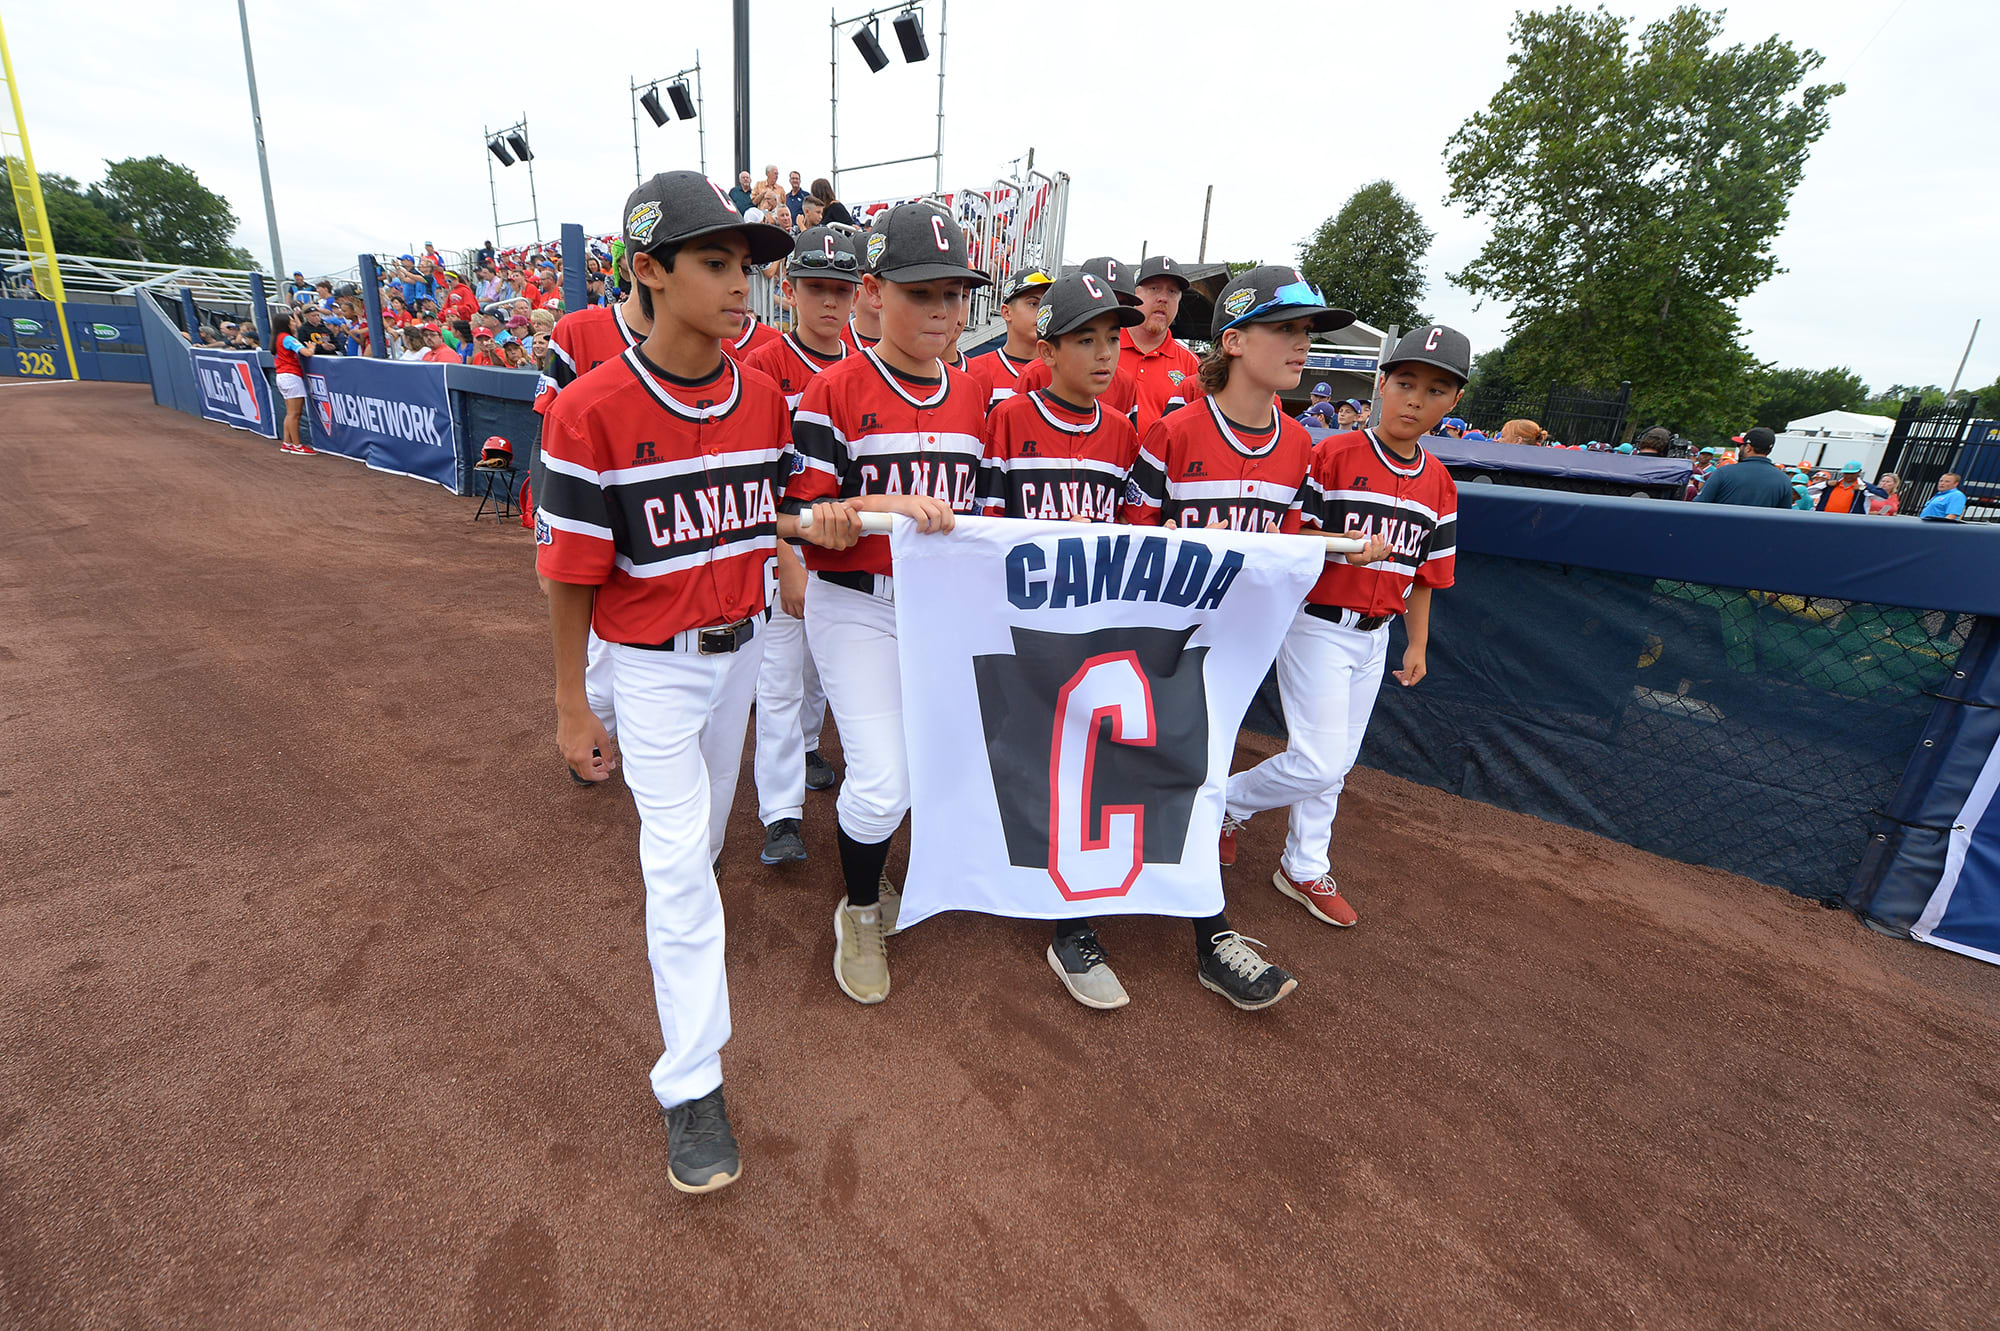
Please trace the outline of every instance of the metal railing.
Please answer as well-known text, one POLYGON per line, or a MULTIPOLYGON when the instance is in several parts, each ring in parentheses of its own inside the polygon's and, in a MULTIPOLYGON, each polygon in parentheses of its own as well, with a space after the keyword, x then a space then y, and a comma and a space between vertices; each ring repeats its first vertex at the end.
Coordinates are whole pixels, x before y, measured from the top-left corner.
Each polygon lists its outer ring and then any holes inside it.
MULTIPOLYGON (((65 293, 72 298, 130 298, 143 289, 177 295, 181 286, 192 289, 198 301, 249 305, 252 299, 250 271, 61 254, 56 257, 65 293)), ((0 290, 32 296, 28 281, 31 259, 26 251, 0 248, 0 290)), ((274 300, 279 293, 274 281, 269 292, 274 300)))

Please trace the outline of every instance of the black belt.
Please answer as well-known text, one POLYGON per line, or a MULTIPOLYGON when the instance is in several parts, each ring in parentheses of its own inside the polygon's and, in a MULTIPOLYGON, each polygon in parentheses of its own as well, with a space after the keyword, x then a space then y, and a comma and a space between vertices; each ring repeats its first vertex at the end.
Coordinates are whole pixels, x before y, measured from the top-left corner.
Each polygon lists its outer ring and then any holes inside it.
POLYGON ((730 624, 686 631, 661 643, 628 645, 640 650, 669 652, 674 651, 686 652, 691 651, 704 655, 730 654, 737 651, 753 639, 756 629, 755 618, 747 618, 730 624))
POLYGON ((817 571, 816 576, 826 582, 872 596, 875 592, 875 575, 866 572, 850 571, 817 571))
POLYGON ((1306 614, 1325 621, 1363 631, 1372 631, 1387 623, 1392 616, 1386 614, 1378 615, 1363 615, 1343 607, 1309 604, 1304 607, 1306 614), (1350 624, 1346 618, 1351 615, 1355 617, 1350 624))

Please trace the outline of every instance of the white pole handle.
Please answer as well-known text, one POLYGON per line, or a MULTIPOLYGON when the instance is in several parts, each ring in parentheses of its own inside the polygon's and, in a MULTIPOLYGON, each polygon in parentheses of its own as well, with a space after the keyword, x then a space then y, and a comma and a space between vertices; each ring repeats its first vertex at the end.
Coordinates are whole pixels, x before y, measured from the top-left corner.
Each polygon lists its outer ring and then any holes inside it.
MULTIPOLYGON (((868 511, 859 514, 862 531, 868 534, 888 534, 892 529, 894 515, 882 512, 868 511)), ((1360 538, 1331 536, 1323 536, 1323 540, 1328 554, 1343 554, 1360 552, 1366 545, 1360 538)), ((798 521, 801 528, 808 528, 812 525, 813 511, 809 506, 799 514, 798 521)))

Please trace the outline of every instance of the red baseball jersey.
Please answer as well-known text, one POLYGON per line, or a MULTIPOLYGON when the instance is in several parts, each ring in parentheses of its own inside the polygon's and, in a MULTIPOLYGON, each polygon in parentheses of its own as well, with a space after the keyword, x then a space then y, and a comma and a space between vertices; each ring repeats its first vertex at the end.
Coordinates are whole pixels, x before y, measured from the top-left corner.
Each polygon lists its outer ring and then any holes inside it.
POLYGON ((822 371, 838 363, 850 353, 843 342, 839 356, 823 356, 800 343, 793 334, 784 334, 743 356, 741 364, 764 374, 777 383, 784 396, 788 410, 796 410, 808 384, 822 371))
POLYGON ((1019 391, 1019 380, 1026 370, 1039 364, 1038 358, 1015 360, 1001 348, 990 353, 974 358, 968 366, 968 373, 984 387, 989 414, 1001 402, 1013 396, 1019 391))
POLYGON ((613 306, 587 308, 566 314, 557 321, 550 338, 553 355, 549 369, 539 379, 533 406, 537 412, 546 416, 560 391, 583 374, 622 354, 642 339, 625 324, 620 307, 613 306))
POLYGON ((1227 420, 1213 398, 1204 398, 1197 407, 1174 413, 1155 423, 1143 440, 1121 510, 1123 522, 1153 526, 1169 520, 1184 528, 1204 528, 1218 520, 1233 530, 1263 531, 1272 519, 1284 533, 1299 531, 1313 449, 1311 436, 1297 423, 1272 406, 1270 421, 1260 430, 1227 420))
MULTIPOLYGON (((1133 378, 1128 364, 1122 356, 1105 393, 1098 398, 1098 403, 1131 418, 1136 408, 1138 397, 1137 383, 1133 378)), ((1018 394, 1049 388, 1051 381, 1051 374, 1046 364, 1039 359, 1023 369, 1015 387, 1018 394)))
MULTIPOLYGON (((975 513, 978 507, 976 484, 986 418, 977 383, 964 373, 940 366, 941 378, 921 380, 893 372, 873 350, 866 350, 817 375, 807 387, 794 419, 795 473, 787 488, 785 512, 797 512, 817 501, 873 495, 924 494, 948 503, 956 513, 975 513)), ((807 567, 822 571, 857 571, 880 575, 892 574, 888 536, 876 534, 861 537, 855 546, 839 553, 810 545, 802 548, 807 567)))
POLYGON ((1336 556, 1330 559, 1307 599, 1309 603, 1347 608, 1365 615, 1402 614, 1413 587, 1449 588, 1455 577, 1456 485, 1446 468, 1419 445, 1415 459, 1406 461, 1391 453, 1370 430, 1327 436, 1316 446, 1306 496, 1305 523, 1330 535, 1386 538, 1391 555, 1370 566, 1355 566, 1336 556))
POLYGON ((740 363, 751 354, 776 341, 781 336, 777 331, 751 315, 742 333, 736 338, 723 341, 722 346, 726 355, 740 363))
POLYGON ((1185 405, 1198 394, 1198 358, 1170 333, 1152 353, 1141 350, 1133 339, 1131 328, 1121 329, 1120 369, 1129 371, 1135 382, 1137 412, 1135 422, 1142 435, 1159 419, 1185 405))
POLYGON ((857 351, 876 346, 880 337, 871 338, 859 333, 850 317, 849 323, 842 329, 841 337, 850 350, 857 351))
POLYGON ((563 390, 545 420, 541 444, 543 471, 536 516, 537 570, 553 580, 597 587, 592 627, 605 641, 654 645, 690 629, 732 623, 761 612, 765 605, 765 565, 774 553, 777 510, 792 468, 787 412, 775 383, 724 358, 716 373, 701 384, 669 379, 635 347, 563 390))
POLYGON ((983 513, 988 516, 1114 521, 1139 449, 1136 431, 1125 417, 1096 405, 1081 412, 1040 392, 1011 396, 996 405, 986 421, 985 450, 979 473, 978 492, 983 513))

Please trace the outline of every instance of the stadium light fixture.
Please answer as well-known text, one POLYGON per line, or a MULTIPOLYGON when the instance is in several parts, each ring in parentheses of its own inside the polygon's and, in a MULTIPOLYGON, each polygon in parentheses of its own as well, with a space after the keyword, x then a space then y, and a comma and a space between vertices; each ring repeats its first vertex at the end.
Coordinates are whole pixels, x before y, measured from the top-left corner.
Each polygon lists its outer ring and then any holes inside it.
POLYGON ((638 100, 656 127, 663 127, 669 122, 670 116, 661 102, 657 87, 652 87, 642 94, 638 100))
POLYGON ((505 145, 498 137, 489 141, 487 145, 488 149, 503 166, 512 166, 515 160, 505 145))
POLYGON ((529 162, 534 160, 524 133, 520 131, 514 131, 506 135, 506 141, 511 147, 516 157, 523 162, 529 162))
POLYGON ((697 109, 686 80, 679 80, 668 87, 668 97, 676 115, 682 120, 696 119, 697 109))
POLYGON ((906 63, 917 63, 928 59, 929 51, 922 26, 920 14, 913 8, 905 10, 894 19, 892 23, 906 63))
POLYGON ((878 73, 887 67, 890 61, 879 40, 877 25, 873 21, 857 29, 852 37, 853 44, 860 52, 872 72, 878 73))

